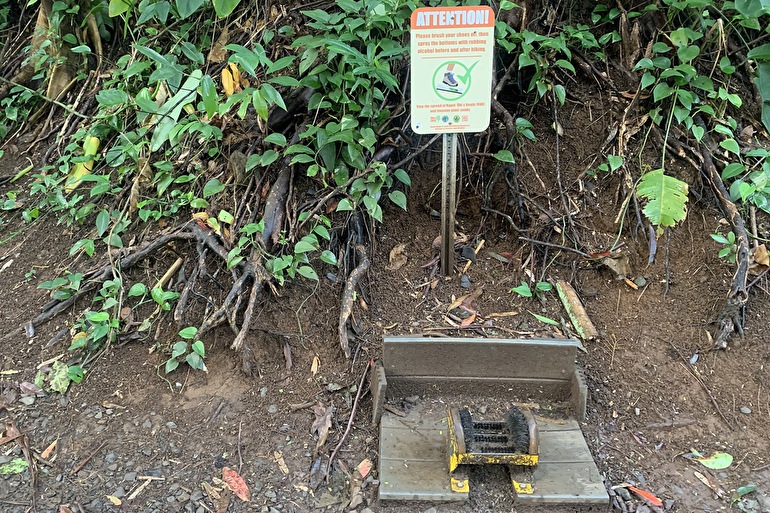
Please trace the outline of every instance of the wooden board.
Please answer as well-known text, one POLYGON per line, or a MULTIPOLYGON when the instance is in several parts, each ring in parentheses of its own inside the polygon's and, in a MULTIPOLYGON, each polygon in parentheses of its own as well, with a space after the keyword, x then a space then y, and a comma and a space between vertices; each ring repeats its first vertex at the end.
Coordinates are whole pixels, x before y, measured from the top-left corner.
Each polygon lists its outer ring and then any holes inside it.
MULTIPOLYGON (((454 492, 450 489, 447 456, 446 403, 439 401, 431 402, 423 401, 405 417, 398 417, 387 412, 382 416, 380 428, 380 500, 414 500, 451 501, 466 500, 469 494, 454 492)), ((609 505, 609 497, 578 424, 574 418, 537 419, 540 435, 540 464, 532 470, 517 472, 511 476, 519 481, 533 484, 533 495, 520 494, 516 500, 525 503, 538 503, 584 505, 609 505)))

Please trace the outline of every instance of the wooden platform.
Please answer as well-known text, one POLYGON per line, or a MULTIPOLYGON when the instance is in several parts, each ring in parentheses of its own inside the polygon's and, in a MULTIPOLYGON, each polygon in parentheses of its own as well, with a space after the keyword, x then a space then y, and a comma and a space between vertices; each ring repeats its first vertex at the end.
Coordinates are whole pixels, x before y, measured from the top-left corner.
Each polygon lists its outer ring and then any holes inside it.
MULTIPOLYGON (((380 434, 380 500, 465 501, 468 497, 468 492, 455 492, 451 490, 447 463, 446 435, 447 431, 445 403, 427 401, 414 409, 405 417, 399 417, 387 412, 381 417, 380 434)), ((522 472, 512 476, 519 481, 532 484, 534 493, 530 495, 519 494, 517 501, 536 503, 595 505, 609 505, 609 497, 577 423, 574 419, 562 420, 550 420, 539 418, 538 423, 541 442, 540 464, 533 470, 522 472)), ((469 482, 471 489, 475 483, 469 482)))
POLYGON ((461 501, 468 499, 468 490, 452 491, 448 469, 447 414, 449 406, 466 406, 491 414, 490 420, 500 419, 515 402, 536 403, 542 415, 534 411, 540 434, 540 461, 534 469, 513 468, 512 479, 533 485, 533 494, 519 494, 517 501, 535 503, 609 506, 609 497, 577 422, 584 420, 587 390, 582 375, 575 362, 578 340, 544 339, 540 340, 386 337, 383 344, 383 360, 374 370, 370 383, 373 401, 373 420, 380 423, 380 500, 461 501), (384 411, 385 400, 399 403, 403 397, 418 396, 422 399, 404 418, 384 411))

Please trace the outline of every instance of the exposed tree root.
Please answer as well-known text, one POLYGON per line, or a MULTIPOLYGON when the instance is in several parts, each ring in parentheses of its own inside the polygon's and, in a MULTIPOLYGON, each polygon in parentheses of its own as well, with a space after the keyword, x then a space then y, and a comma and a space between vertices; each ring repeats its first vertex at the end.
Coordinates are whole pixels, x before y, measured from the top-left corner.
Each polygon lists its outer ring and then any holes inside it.
POLYGON ((357 245, 355 249, 358 260, 358 265, 349 275, 344 288, 341 299, 340 313, 338 326, 338 330, 341 346, 346 358, 350 358, 350 351, 347 327, 347 322, 352 313, 356 288, 360 280, 366 273, 370 267, 370 263, 363 245, 357 245))
POLYGON ((740 337, 743 338, 744 311, 748 300, 747 277, 749 266, 749 247, 748 236, 743 219, 735 204, 731 200, 719 173, 714 164, 708 147, 702 144, 703 171, 720 203, 721 208, 735 235, 735 243, 737 247, 736 258, 736 271, 733 277, 731 286, 724 308, 715 321, 719 323, 718 331, 714 340, 714 349, 726 349, 731 335, 737 331, 740 337))

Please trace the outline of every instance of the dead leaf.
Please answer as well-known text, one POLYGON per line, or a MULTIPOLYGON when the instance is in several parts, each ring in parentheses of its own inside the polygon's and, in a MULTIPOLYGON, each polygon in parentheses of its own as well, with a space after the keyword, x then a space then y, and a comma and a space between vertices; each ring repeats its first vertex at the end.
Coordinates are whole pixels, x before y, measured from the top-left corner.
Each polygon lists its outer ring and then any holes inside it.
POLYGON ((404 265, 406 264, 408 259, 406 251, 406 244, 402 243, 392 248, 389 253, 389 262, 385 268, 391 271, 400 269, 404 265))
POLYGON ((247 485, 242 477, 234 470, 227 467, 223 467, 222 472, 222 478, 232 492, 243 501, 248 502, 250 501, 250 493, 247 485))
POLYGON ((316 354, 313 358, 311 365, 311 373, 314 377, 318 372, 318 371, 320 364, 320 360, 319 358, 316 354))
POLYGON ((235 91, 235 87, 233 77, 231 73, 228 68, 224 68, 221 73, 222 86, 225 93, 226 97, 230 97, 235 91))
POLYGON ((278 465, 278 466, 280 470, 284 475, 288 475, 289 474, 289 470, 287 465, 286 464, 281 452, 279 451, 274 451, 274 459, 278 465))
POLYGON ((725 493, 724 491, 712 482, 710 478, 703 474, 697 471, 693 471, 694 476, 708 487, 720 498, 724 497, 725 493))
POLYGON ((60 505, 58 513, 73 513, 73 512, 68 506, 64 505, 60 505))
POLYGON ((56 447, 59 439, 55 439, 41 454, 41 458, 44 459, 48 459, 48 458, 54 450, 56 447))
POLYGON ((362 478, 366 478, 372 468, 372 462, 368 458, 361 461, 356 468, 356 469, 362 477, 362 478))
POLYGON ((765 243, 757 247, 754 251, 754 261, 758 264, 764 266, 770 266, 770 257, 767 250, 765 243))
POLYGON ((661 507, 663 504, 660 499, 650 492, 633 486, 628 486, 627 489, 636 494, 642 498, 650 504, 657 507, 661 507))
POLYGON ((207 58, 209 63, 222 63, 226 58, 226 51, 224 47, 228 44, 229 35, 229 31, 226 26, 212 46, 207 58))
POLYGON ((219 500, 221 496, 220 495, 218 490, 211 485, 204 481, 201 485, 206 495, 213 500, 219 500))
POLYGON ((619 255, 615 256, 606 256, 600 259, 600 262, 605 265, 611 270, 613 271, 618 279, 623 279, 631 275, 628 259, 626 255, 619 255))
POLYGON ((121 506, 122 504, 122 500, 112 495, 107 495, 106 498, 115 506, 121 506))
POLYGON ((474 313, 461 321, 460 326, 463 327, 467 327, 471 325, 476 319, 476 314, 474 313))
POLYGON ((334 406, 325 407, 320 403, 313 407, 313 411, 316 416, 311 428, 311 434, 317 434, 318 438, 314 452, 317 452, 320 447, 324 445, 328 436, 329 430, 332 425, 332 420, 335 410, 334 406))

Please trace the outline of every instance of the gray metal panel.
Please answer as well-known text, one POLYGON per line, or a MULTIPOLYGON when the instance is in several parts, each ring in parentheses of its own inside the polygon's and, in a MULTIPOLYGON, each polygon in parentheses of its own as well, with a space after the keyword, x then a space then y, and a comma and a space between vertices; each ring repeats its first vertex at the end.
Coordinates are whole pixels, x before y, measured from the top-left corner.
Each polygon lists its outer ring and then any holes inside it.
POLYGON ((388 379, 394 376, 428 376, 498 378, 524 378, 570 380, 575 369, 575 352, 579 342, 573 339, 544 339, 534 340, 512 339, 452 338, 385 337, 383 343, 383 361, 388 379))
POLYGON ((387 398, 395 398, 416 395, 432 397, 446 396, 452 398, 462 395, 480 397, 500 397, 513 398, 523 401, 547 401, 552 402, 569 401, 571 386, 569 381, 527 378, 519 379, 491 378, 460 378, 427 376, 411 377, 387 375, 387 398))

